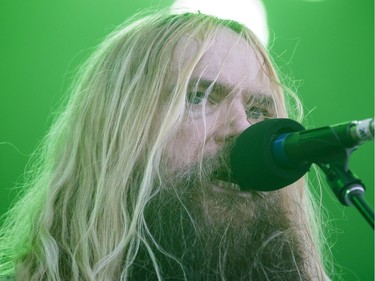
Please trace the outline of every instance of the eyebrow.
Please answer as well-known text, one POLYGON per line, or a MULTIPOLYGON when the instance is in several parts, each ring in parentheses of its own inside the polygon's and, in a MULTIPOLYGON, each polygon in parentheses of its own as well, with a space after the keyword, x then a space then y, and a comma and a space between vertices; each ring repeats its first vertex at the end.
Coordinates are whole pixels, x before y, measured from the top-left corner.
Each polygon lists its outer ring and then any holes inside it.
MULTIPOLYGON (((212 87, 212 92, 219 93, 223 95, 227 95, 231 92, 233 91, 233 87, 230 87, 226 85, 216 82, 212 80, 204 79, 192 78, 187 86, 191 89, 195 87, 197 88, 201 87, 205 89, 212 87)), ((251 92, 253 93, 248 93, 248 97, 246 100, 246 104, 247 102, 256 100, 266 104, 271 105, 274 103, 274 98, 270 95, 265 94, 260 92, 251 92)))
POLYGON ((224 85, 211 80, 203 79, 199 79, 195 78, 189 81, 189 88, 199 88, 201 87, 206 89, 210 87, 212 87, 212 91, 215 92, 229 94, 233 89, 224 85))

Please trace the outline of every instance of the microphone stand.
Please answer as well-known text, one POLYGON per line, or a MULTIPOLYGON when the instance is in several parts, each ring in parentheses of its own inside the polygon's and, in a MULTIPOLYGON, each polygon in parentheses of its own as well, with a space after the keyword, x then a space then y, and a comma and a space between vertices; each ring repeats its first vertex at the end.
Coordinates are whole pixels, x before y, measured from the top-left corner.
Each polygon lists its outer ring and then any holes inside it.
POLYGON ((364 200, 365 188, 364 184, 349 170, 348 166, 350 154, 357 148, 343 148, 341 152, 333 156, 331 160, 323 162, 316 163, 321 169, 325 173, 327 181, 335 195, 343 205, 348 206, 354 205, 374 230, 374 212, 364 200))

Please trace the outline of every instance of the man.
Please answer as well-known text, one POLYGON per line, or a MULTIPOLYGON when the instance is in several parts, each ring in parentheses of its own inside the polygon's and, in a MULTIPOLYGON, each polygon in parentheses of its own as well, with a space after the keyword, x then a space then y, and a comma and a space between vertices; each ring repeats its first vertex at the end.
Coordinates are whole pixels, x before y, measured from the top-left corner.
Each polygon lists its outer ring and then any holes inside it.
POLYGON ((239 191, 238 186, 228 181, 228 155, 233 141, 244 129, 266 118, 287 117, 287 111, 282 88, 265 50, 249 30, 237 23, 199 14, 170 15, 161 13, 131 22, 118 29, 106 39, 83 67, 68 104, 53 126, 43 149, 42 160, 22 197, 11 211, 1 231, 1 276, 13 276, 17 280, 327 280, 320 255, 318 227, 314 220, 313 203, 302 180, 282 190, 268 193, 239 191))

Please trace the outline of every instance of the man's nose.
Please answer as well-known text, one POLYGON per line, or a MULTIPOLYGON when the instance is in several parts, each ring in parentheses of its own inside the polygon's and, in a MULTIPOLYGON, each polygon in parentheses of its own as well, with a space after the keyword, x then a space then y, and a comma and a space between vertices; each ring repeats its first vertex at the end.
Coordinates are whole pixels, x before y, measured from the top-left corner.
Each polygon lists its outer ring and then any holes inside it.
POLYGON ((243 104, 239 101, 234 101, 225 113, 225 117, 222 121, 221 128, 221 132, 219 134, 223 140, 230 138, 238 136, 240 134, 251 125, 249 121, 243 104))

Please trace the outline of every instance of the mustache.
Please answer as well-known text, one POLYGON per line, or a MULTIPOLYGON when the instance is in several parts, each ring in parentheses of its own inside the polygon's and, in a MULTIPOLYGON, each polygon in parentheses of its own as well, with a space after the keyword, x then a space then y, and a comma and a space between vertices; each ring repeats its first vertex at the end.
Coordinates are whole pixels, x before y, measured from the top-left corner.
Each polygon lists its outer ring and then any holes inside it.
MULTIPOLYGON (((209 183, 216 179, 227 181, 231 181, 230 168, 230 153, 234 144, 234 140, 230 140, 225 142, 221 148, 213 155, 203 156, 194 163, 187 167, 175 169, 175 170, 166 169, 162 172, 163 176, 163 183, 169 186, 182 186, 191 187, 199 185, 204 185, 209 183)), ((161 166, 166 167, 165 164, 161 166)))

